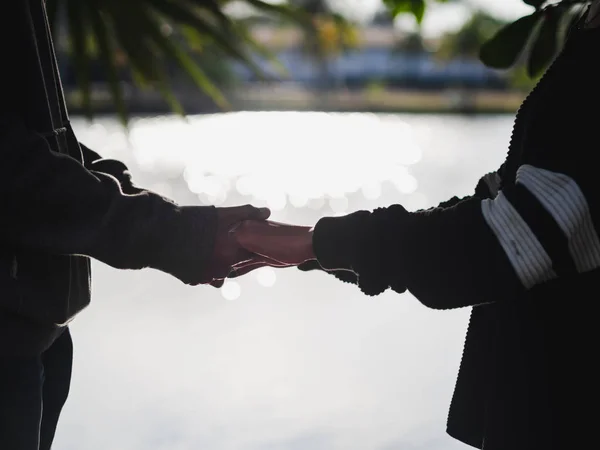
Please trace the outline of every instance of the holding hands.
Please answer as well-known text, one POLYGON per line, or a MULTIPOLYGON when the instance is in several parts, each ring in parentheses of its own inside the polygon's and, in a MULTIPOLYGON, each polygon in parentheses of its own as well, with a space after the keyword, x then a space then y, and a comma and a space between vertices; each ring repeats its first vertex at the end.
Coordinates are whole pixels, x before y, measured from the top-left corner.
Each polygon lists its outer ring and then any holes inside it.
POLYGON ((299 226, 268 221, 247 220, 241 223, 234 231, 234 236, 239 245, 249 251, 270 261, 275 261, 286 266, 296 266, 315 258, 312 240, 313 235, 311 227, 299 226))
POLYGON ((290 267, 297 266, 308 261, 316 261, 312 246, 312 228, 279 223, 267 220, 271 212, 266 208, 258 208, 248 205, 242 206, 217 208, 217 227, 214 250, 208 277, 212 286, 219 287, 223 285, 225 278, 235 278, 261 267, 290 267))
MULTIPOLYGON (((327 272, 344 282, 358 285, 357 273, 343 264, 336 264, 347 259, 347 255, 342 251, 327 249, 327 253, 337 255, 332 259, 329 255, 325 262, 318 261, 313 240, 314 227, 303 226, 269 221, 270 211, 266 208, 257 208, 248 205, 239 207, 217 208, 219 218, 215 249, 212 264, 213 272, 211 286, 218 287, 223 285, 225 278, 235 278, 265 266, 282 268, 297 267, 302 271, 318 270, 327 272)), ((336 243, 335 232, 327 230, 328 242, 336 243)), ((348 237, 341 233, 340 239, 348 237)))
POLYGON ((228 276, 238 276, 260 267, 266 266, 279 267, 289 266, 246 248, 237 241, 234 237, 235 230, 248 221, 259 224, 265 223, 270 215, 270 210, 266 208, 257 208, 250 205, 217 208, 217 227, 214 248, 208 274, 209 284, 215 287, 220 287, 228 276))

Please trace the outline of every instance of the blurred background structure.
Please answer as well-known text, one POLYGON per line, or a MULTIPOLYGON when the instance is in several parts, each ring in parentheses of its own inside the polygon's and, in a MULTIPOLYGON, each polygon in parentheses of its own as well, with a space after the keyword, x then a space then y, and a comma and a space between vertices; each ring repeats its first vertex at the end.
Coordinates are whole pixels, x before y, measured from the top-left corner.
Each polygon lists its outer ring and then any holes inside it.
MULTIPOLYGON (((185 204, 270 206, 274 220, 312 225, 321 217, 400 203, 410 210, 432 207, 452 196, 470 195, 482 174, 498 169, 507 151, 514 111, 563 42, 561 23, 573 20, 585 2, 546 3, 538 0, 296 0, 275 4, 252 0, 233 2, 214 0, 47 0, 59 50, 58 58, 77 138, 104 156, 126 162, 136 183, 185 204)), ((459 364, 469 310, 439 311, 427 310, 408 293, 366 298, 356 289, 324 274, 265 268, 225 284, 222 289, 184 286, 172 277, 152 270, 118 271, 94 260, 93 303, 71 325, 75 343, 73 386, 57 435, 57 450, 456 450, 464 448, 445 434, 445 420, 459 364)))

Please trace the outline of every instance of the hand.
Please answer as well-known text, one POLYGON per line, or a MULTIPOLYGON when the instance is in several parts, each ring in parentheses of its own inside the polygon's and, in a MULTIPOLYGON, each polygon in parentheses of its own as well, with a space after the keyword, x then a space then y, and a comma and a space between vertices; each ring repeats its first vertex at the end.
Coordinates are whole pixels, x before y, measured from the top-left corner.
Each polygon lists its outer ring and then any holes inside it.
POLYGON ((343 282, 351 284, 358 285, 358 277, 356 273, 350 270, 329 270, 325 269, 319 264, 318 260, 310 260, 299 265, 298 268, 301 272, 319 271, 333 275, 334 277, 343 282))
POLYGON ((239 245, 248 251, 266 258, 270 261, 280 263, 285 267, 297 265, 316 258, 314 254, 312 243, 312 227, 298 226, 267 221, 248 220, 241 223, 235 231, 235 237, 239 245))
POLYGON ((229 275, 233 273, 238 276, 265 265, 280 267, 282 264, 264 257, 256 255, 239 245, 233 235, 233 231, 242 221, 252 220, 259 224, 270 216, 270 211, 266 208, 257 208, 250 205, 245 206, 217 208, 217 230, 214 248, 208 276, 213 280, 209 283, 215 287, 223 286, 223 280, 229 275))

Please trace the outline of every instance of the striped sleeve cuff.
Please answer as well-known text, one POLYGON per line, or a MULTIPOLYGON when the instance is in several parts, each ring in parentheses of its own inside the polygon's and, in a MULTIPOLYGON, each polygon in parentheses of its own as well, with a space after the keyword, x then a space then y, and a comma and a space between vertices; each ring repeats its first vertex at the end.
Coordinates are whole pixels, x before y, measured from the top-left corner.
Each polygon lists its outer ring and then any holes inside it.
POLYGON ((517 176, 517 183, 521 184, 533 194, 544 208, 552 217, 568 240, 568 247, 569 253, 578 271, 583 272, 592 270, 600 266, 600 241, 593 223, 588 203, 584 194, 576 182, 571 178, 565 175, 538 168, 528 165, 520 166, 517 176))
POLYGON ((527 289, 561 275, 588 271, 600 267, 600 243, 584 193, 573 179, 566 175, 528 165, 522 165, 517 172, 516 185, 504 192, 500 191, 493 200, 484 200, 481 207, 484 219, 498 240, 523 286, 527 289))
POLYGON ((483 200, 482 205, 482 211, 484 218, 496 236, 516 272, 524 287, 529 288, 540 282, 547 281, 555 276, 552 270, 552 261, 535 235, 519 213, 506 198, 501 191, 494 200, 483 200))

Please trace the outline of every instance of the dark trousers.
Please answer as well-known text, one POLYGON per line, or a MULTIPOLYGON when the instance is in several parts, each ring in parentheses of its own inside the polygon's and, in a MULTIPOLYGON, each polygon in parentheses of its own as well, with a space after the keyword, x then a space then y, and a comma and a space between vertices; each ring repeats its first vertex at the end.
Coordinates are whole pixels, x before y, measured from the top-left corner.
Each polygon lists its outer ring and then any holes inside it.
POLYGON ((50 450, 60 413, 68 395, 70 386, 73 350, 71 336, 67 328, 50 348, 40 355, 31 357, 0 356, 0 450, 50 450))

